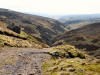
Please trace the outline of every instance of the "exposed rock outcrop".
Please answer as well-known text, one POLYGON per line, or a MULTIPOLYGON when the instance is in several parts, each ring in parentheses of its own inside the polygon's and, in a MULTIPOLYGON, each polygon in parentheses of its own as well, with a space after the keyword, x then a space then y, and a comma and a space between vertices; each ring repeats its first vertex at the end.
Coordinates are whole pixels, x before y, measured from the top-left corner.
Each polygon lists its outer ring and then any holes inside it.
POLYGON ((18 26, 17 26, 13 23, 9 25, 8 24, 7 28, 19 34, 21 33, 21 28, 18 26))

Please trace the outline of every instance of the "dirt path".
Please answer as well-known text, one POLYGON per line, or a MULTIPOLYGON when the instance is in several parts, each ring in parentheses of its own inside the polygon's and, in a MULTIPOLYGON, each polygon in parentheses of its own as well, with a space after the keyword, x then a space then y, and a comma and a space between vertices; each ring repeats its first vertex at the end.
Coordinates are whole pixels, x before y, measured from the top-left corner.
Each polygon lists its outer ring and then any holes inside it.
POLYGON ((47 52, 51 49, 20 49, 16 50, 12 50, 8 51, 7 50, 0 53, 0 75, 42 75, 41 65, 43 60, 45 60, 49 55, 45 52, 47 52))

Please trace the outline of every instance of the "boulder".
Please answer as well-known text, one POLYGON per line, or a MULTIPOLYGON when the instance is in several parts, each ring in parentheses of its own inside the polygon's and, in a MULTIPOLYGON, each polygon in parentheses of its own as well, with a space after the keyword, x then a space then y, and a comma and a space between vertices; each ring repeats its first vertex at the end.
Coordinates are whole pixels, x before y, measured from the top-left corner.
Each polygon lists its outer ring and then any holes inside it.
POLYGON ((59 53, 55 51, 54 52, 53 51, 51 55, 57 57, 59 56, 59 53))
POLYGON ((21 33, 21 28, 13 23, 9 25, 8 24, 7 28, 19 34, 21 33))

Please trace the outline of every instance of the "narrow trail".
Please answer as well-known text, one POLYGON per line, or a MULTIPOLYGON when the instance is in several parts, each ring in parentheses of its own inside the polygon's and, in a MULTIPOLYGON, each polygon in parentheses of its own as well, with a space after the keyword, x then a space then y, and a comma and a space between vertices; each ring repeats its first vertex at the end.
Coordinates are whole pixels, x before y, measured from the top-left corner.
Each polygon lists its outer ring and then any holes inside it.
POLYGON ((41 65, 42 67, 42 62, 48 58, 50 56, 46 53, 51 49, 21 49, 17 50, 9 50, 11 51, 7 50, 0 53, 0 75, 42 75, 42 69, 41 65))

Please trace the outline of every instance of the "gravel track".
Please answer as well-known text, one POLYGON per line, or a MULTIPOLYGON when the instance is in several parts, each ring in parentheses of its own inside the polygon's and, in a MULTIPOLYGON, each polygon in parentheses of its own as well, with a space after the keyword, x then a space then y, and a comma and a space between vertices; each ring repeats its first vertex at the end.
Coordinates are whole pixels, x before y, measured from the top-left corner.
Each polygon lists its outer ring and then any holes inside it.
POLYGON ((51 49, 47 48, 49 49, 22 49, 10 50, 6 50, 0 53, 0 75, 42 75, 42 70, 41 68, 43 60, 45 60, 50 56, 46 53, 51 49))

